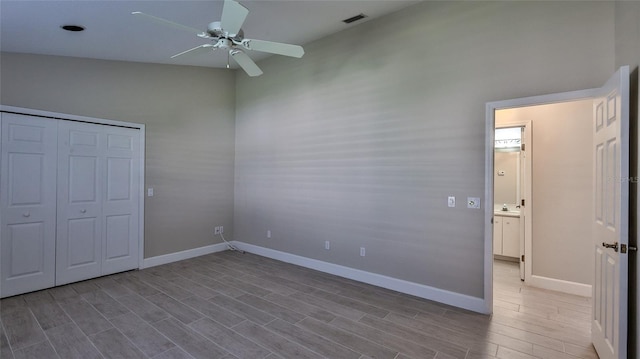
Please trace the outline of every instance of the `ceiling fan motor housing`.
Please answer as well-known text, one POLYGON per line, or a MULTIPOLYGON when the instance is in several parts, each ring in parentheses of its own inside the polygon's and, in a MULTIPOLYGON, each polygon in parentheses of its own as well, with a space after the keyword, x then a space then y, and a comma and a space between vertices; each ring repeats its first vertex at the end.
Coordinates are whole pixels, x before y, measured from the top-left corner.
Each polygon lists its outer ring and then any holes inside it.
POLYGON ((207 28, 207 33, 212 37, 220 39, 221 38, 225 38, 232 39, 238 42, 242 41, 244 38, 244 33, 242 29, 236 34, 232 38, 227 32, 223 30, 219 21, 215 21, 210 23, 207 28))

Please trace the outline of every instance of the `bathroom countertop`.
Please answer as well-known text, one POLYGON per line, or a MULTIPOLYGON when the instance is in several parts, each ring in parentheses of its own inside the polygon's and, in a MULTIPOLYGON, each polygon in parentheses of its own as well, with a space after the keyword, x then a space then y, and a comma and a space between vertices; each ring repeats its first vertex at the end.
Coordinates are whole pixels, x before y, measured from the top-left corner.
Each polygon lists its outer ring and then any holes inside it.
POLYGON ((503 205, 499 205, 497 204, 495 205, 494 206, 494 215, 498 216, 513 217, 517 217, 519 218, 521 214, 520 212, 520 208, 515 208, 515 205, 507 205, 507 206, 509 210, 507 211, 502 211, 503 205))

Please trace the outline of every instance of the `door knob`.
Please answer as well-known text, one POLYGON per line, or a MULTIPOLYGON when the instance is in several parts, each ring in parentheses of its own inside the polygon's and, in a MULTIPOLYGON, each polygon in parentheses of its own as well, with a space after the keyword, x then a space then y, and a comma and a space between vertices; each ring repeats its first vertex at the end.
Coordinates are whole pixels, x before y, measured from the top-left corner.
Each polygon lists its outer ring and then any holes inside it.
POLYGON ((615 243, 611 244, 603 242, 602 245, 606 248, 610 248, 614 249, 615 252, 618 252, 618 242, 613 242, 615 243))
POLYGON ((82 213, 86 213, 86 209, 81 209, 80 212, 82 213))
POLYGON ((27 212, 23 213, 23 216, 26 217, 30 217, 30 212, 27 212))

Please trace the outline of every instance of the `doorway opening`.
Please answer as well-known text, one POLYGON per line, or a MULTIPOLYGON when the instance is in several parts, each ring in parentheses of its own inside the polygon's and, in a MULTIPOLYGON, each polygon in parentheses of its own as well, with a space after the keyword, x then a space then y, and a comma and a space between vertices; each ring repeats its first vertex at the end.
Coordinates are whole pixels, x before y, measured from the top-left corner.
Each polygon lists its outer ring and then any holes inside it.
MULTIPOLYGON (((574 101, 584 100, 591 103, 592 112, 590 117, 592 129, 590 153, 592 157, 592 199, 591 223, 587 228, 592 228, 590 235, 593 255, 592 308, 589 319, 590 341, 600 357, 613 358, 626 357, 627 350, 628 278, 629 207, 628 203, 629 183, 629 66, 622 66, 601 88, 488 103, 486 107, 486 121, 487 144, 485 154, 485 204, 485 223, 490 223, 494 217, 494 162, 496 114, 501 110, 543 105, 551 106, 574 101)), ((493 226, 485 226, 485 303, 487 313, 494 312, 493 239, 493 226)), ((559 180, 561 176, 556 175, 557 168, 552 168, 550 177, 559 180)), ((543 289, 543 296, 551 296, 555 293, 543 289)), ((537 196, 532 195, 533 203, 524 202, 534 207, 537 196)), ((563 285, 566 281, 559 279, 554 285, 563 285)), ((534 249, 531 253, 534 259, 528 263, 535 262, 536 253, 534 249)), ((537 270, 536 264, 532 263, 533 273, 537 270)), ((536 137, 538 127, 534 125, 536 137)), ((574 144, 568 141, 572 150, 574 144)), ((534 288, 529 285, 522 288, 534 288)))

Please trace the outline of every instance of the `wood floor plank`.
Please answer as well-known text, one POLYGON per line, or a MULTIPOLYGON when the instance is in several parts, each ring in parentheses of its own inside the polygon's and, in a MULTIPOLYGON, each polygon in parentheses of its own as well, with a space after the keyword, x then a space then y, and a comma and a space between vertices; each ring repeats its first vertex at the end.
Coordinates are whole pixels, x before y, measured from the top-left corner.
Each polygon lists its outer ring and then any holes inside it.
POLYGON ((245 321, 232 329, 256 343, 276 353, 283 358, 318 359, 322 358, 322 356, 271 331, 259 325, 249 321, 245 321))
POLYGON ((4 327, 2 323, 2 321, 0 321, 0 358, 13 358, 13 353, 10 346, 7 338, 5 334, 4 327))
POLYGON ((14 357, 17 359, 40 359, 44 358, 51 359, 59 358, 58 354, 54 350, 49 342, 50 341, 44 341, 25 348, 19 349, 14 352, 14 357))
POLYGON ((379 328, 388 333, 419 344, 426 347, 451 356, 455 358, 459 358, 463 359, 466 355, 468 349, 461 346, 439 338, 427 335, 423 332, 416 330, 382 319, 369 315, 367 315, 360 319, 360 322, 375 328, 379 328))
POLYGON ((206 300, 200 297, 194 296, 181 301, 185 304, 198 311, 208 317, 228 327, 231 327, 240 323, 246 319, 216 304, 209 300, 206 300))
POLYGON ((145 355, 137 348, 121 333, 117 329, 113 328, 108 330, 89 336, 90 339, 96 347, 102 354, 106 358, 111 359, 109 358, 145 359, 145 355))
POLYGON ((237 300, 233 298, 228 297, 224 295, 219 295, 209 300, 213 303, 223 306, 228 310, 236 314, 254 322, 261 325, 266 324, 276 319, 276 317, 272 315, 247 304, 237 300))
POLYGON ((213 359, 225 357, 228 353, 208 339, 202 336, 176 319, 170 318, 152 324, 154 327, 192 356, 197 359, 213 359))
POLYGON ((187 324, 202 318, 203 316, 202 314, 192 309, 186 305, 163 293, 160 293, 146 298, 155 305, 168 313, 172 316, 181 321, 182 323, 187 324))
POLYGON ((255 358, 257 359, 267 357, 271 352, 236 332, 208 318, 204 318, 188 325, 200 334, 210 339, 223 349, 239 358, 255 358))
MULTIPOLYGON (((42 342, 46 340, 44 333, 38 323, 36 319, 32 314, 28 307, 24 306, 15 306, 9 311, 4 312, 1 316, 7 340, 13 351, 20 349, 42 342)), ((21 299, 21 303, 26 303, 21 299)))
POLYGON ((146 355, 150 357, 160 354, 176 346, 175 344, 162 335, 162 334, 134 314, 128 313, 111 319, 110 322, 123 334, 139 349, 146 355))
POLYGON ((81 295, 81 297, 94 307, 97 311, 101 313, 105 318, 109 319, 130 312, 127 308, 108 295, 108 294, 101 290, 97 290, 87 293, 81 295))
POLYGON ((292 323, 296 323, 305 318, 304 314, 301 314, 282 306, 263 299, 249 294, 246 294, 235 298, 239 301, 270 314, 275 317, 286 321, 292 323))
POLYGON ((66 359, 101 359, 102 356, 88 338, 75 323, 70 323, 49 329, 45 332, 54 348, 61 358, 66 359))
POLYGON ((117 301, 144 320, 151 323, 168 318, 170 314, 138 294, 133 293, 129 295, 117 298, 117 301))
POLYGON ((159 290, 145 283, 139 279, 134 276, 125 276, 127 277, 122 277, 115 279, 116 282, 131 290, 133 292, 141 296, 145 297, 154 295, 159 293, 159 290))
POLYGON ((339 345, 311 332, 284 321, 278 319, 266 325, 266 328, 286 338, 303 346, 328 358, 355 359, 359 359, 362 354, 354 351, 346 347, 339 345))
POLYGON ((273 293, 268 295, 263 298, 274 303, 285 307, 297 312, 305 315, 325 322, 329 322, 335 318, 335 315, 327 311, 320 308, 296 299, 286 296, 286 292, 281 293, 273 293))
POLYGON ((349 332, 361 336, 366 339, 377 343, 411 357, 428 359, 429 358, 434 358, 437 352, 434 350, 396 336, 390 335, 383 330, 365 325, 365 324, 350 320, 343 317, 336 317, 330 324, 349 332))
POLYGON ((354 351, 373 358, 387 358, 391 359, 395 358, 398 352, 385 347, 356 335, 340 329, 331 325, 312 318, 307 318, 296 324, 296 325, 339 344, 354 351))

